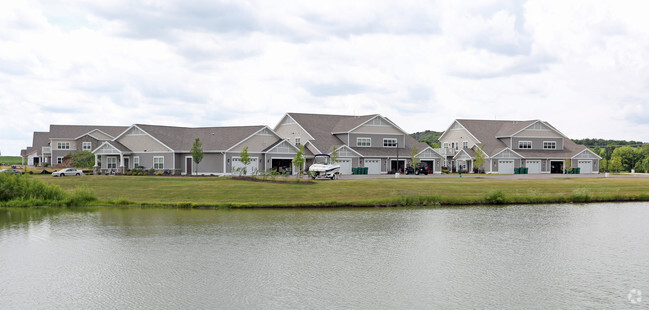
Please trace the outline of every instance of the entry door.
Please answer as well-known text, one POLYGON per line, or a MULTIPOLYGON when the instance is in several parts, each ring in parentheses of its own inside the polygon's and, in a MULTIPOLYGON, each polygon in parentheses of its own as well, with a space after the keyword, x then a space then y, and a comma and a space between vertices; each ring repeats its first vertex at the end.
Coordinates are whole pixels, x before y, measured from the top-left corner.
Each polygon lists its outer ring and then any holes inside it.
POLYGON ((498 170, 499 174, 514 174, 514 160, 500 160, 498 166, 498 170))
POLYGON ((539 160, 527 160, 526 163, 526 165, 528 169, 528 174, 540 174, 541 172, 541 161, 539 160))
POLYGON ((592 161, 590 160, 578 160, 578 166, 580 169, 580 173, 583 174, 588 174, 593 173, 592 165, 592 161))
POLYGON ((129 158, 125 157, 124 158, 124 168, 126 169, 130 169, 130 162, 129 158))
POLYGON ((185 168, 186 166, 186 172, 184 172, 188 175, 191 175, 193 172, 193 159, 191 157, 187 157, 186 159, 186 163, 185 168))

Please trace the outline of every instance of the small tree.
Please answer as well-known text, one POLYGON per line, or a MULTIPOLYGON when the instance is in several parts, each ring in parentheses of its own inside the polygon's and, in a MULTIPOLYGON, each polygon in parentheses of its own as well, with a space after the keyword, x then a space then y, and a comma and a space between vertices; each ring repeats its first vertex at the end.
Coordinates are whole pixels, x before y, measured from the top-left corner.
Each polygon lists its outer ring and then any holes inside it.
POLYGON ((196 138, 193 144, 191 151, 193 162, 196 163, 196 168, 194 169, 197 174, 197 172, 199 163, 201 162, 204 156, 203 150, 202 148, 202 144, 199 138, 196 138))
POLYGON ((485 160, 485 155, 481 148, 482 147, 474 146, 475 157, 474 162, 474 167, 476 167, 479 174, 480 170, 480 167, 484 164, 485 160))
POLYGON ((302 145, 301 144, 300 148, 292 161, 293 165, 298 167, 297 171, 298 170, 296 177, 298 181, 301 177, 303 170, 303 165, 305 161, 304 154, 304 146, 302 145))
POLYGON ((247 175, 247 165, 249 165, 251 161, 251 159, 248 152, 248 146, 247 146, 243 148, 243 149, 240 153, 240 159, 241 163, 245 166, 242 168, 238 168, 240 177, 242 175, 247 175))
POLYGON ((335 145, 332 146, 332 152, 331 150, 330 157, 331 163, 334 163, 338 162, 339 155, 338 151, 338 147, 335 145))
POLYGON ((411 153, 411 164, 413 168, 415 168, 419 166, 420 160, 418 156, 417 157, 418 151, 418 150, 416 146, 414 146, 411 153))

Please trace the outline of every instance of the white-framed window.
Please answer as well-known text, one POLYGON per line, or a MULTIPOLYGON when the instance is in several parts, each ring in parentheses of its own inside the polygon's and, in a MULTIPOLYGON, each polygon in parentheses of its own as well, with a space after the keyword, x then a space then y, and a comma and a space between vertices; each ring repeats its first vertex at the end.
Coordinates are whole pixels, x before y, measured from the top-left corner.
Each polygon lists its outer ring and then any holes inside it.
POLYGON ((393 148, 397 147, 397 139, 395 138, 384 138, 383 141, 383 146, 386 147, 393 147, 393 148))
POLYGON ((531 149, 532 147, 532 142, 530 141, 519 141, 518 148, 521 149, 531 149))
POLYGON ((92 145, 92 143, 90 142, 82 142, 82 151, 91 151, 92 145))
POLYGON ((468 141, 463 141, 463 148, 468 148, 468 141))
POLYGON ((57 149, 70 149, 70 142, 57 142, 57 149))
POLYGON ((164 169, 164 157, 162 156, 154 156, 153 159, 153 168, 156 169, 164 169))
POLYGON ((57 158, 57 164, 62 164, 63 159, 64 158, 60 156, 58 157, 57 158))
POLYGON ((115 157, 107 157, 107 168, 112 169, 116 169, 117 167, 117 158, 115 157))
POLYGON ((544 141, 543 144, 543 149, 556 149, 556 142, 554 141, 544 141))
POLYGON ((140 160, 139 156, 135 156, 133 159, 133 162, 134 168, 138 168, 136 167, 140 166, 140 160))
POLYGON ((443 144, 443 148, 449 148, 449 143, 448 142, 444 142, 443 144))
POLYGON ((357 137, 357 143, 356 143, 358 147, 371 147, 371 138, 369 138, 357 137))
POLYGON ((295 137, 295 146, 300 147, 301 143, 301 137, 295 137))

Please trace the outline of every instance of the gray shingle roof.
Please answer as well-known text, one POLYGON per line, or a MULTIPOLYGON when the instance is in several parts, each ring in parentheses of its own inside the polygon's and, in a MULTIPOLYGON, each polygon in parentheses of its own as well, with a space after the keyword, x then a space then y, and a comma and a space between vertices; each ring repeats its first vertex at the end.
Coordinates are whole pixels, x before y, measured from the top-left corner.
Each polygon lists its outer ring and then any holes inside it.
POLYGON ((216 127, 205 127, 195 128, 137 124, 137 126, 157 139, 161 142, 175 151, 190 151, 196 138, 201 139, 203 151, 224 151, 234 146, 243 140, 265 127, 261 125, 255 126, 216 127))
POLYGON ((37 153, 41 155, 43 145, 44 146, 48 146, 49 142, 50 133, 48 132, 35 132, 34 131, 33 136, 32 146, 26 148, 26 152, 25 155, 28 155, 34 152, 39 152, 37 153))
MULTIPOLYGON (((340 115, 314 114, 292 113, 287 114, 303 127, 315 140, 310 142, 323 153, 327 153, 332 152, 333 146, 340 146, 347 144, 332 133, 337 132, 348 132, 378 115, 376 114, 360 116, 340 115)), ((396 157, 396 149, 392 148, 354 148, 349 146, 357 152, 361 154, 365 157, 396 157)), ((428 145, 424 143, 420 143, 410 136, 405 134, 406 143, 405 148, 399 148, 399 156, 408 157, 413 148, 416 144, 419 151, 425 149, 428 145)))
POLYGON ((113 137, 116 137, 129 127, 127 126, 108 126, 86 125, 50 125, 50 138, 74 139, 95 130, 99 130, 113 137))
MULTIPOLYGON (((473 135, 483 144, 483 149, 487 155, 491 157, 508 147, 505 143, 496 137, 501 137, 510 136, 530 125, 537 121, 535 120, 522 121, 500 120, 478 120, 458 119, 457 121, 473 135)), ((584 150, 587 147, 579 145, 564 137, 564 150, 545 151, 533 150, 513 150, 527 158, 534 158, 538 157, 547 158, 557 156, 561 158, 567 157, 571 157, 584 150)))

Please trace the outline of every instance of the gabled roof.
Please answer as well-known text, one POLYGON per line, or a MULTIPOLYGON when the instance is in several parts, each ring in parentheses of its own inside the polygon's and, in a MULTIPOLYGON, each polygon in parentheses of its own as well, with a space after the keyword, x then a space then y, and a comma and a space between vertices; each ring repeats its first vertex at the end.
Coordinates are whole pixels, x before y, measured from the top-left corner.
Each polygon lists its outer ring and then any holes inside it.
POLYGON ((555 128, 546 122, 538 120, 517 121, 507 120, 482 120, 458 119, 457 122, 482 143, 483 150, 488 157, 492 157, 509 147, 498 137, 506 137, 505 140, 536 123, 540 122, 563 136, 564 146, 564 150, 520 150, 518 149, 514 152, 525 158, 569 158, 582 151, 587 147, 578 145, 573 142, 555 128))
POLYGON ((347 133, 361 126, 371 120, 379 116, 380 115, 374 114, 375 115, 355 116, 348 116, 341 118, 331 131, 333 133, 347 133))
POLYGON ((34 131, 33 136, 32 146, 26 148, 25 151, 25 156, 30 155, 35 152, 36 152, 40 154, 41 151, 43 146, 47 146, 49 143, 50 132, 35 132, 34 131))
POLYGON ((92 132, 98 130, 104 133, 109 136, 113 137, 117 136, 129 127, 127 126, 108 126, 86 125, 50 125, 50 133, 49 138, 63 139, 67 139, 74 140, 84 135, 92 132))
POLYGON ((100 145, 97 148, 91 152, 94 153, 103 148, 107 146, 109 146, 114 149, 115 149, 119 152, 117 153, 125 154, 129 154, 133 152, 128 148, 119 142, 117 141, 105 141, 100 145))
POLYGON ((463 153, 467 156, 472 159, 476 158, 475 157, 475 152, 473 149, 467 148, 461 148, 458 152, 453 158, 456 159, 459 157, 462 157, 459 155, 463 153))
MULTIPOLYGON (((347 141, 343 141, 334 133, 346 134, 361 126, 377 117, 381 117, 403 133, 406 140, 406 144, 405 148, 409 153, 416 144, 419 149, 426 148, 428 145, 424 143, 419 143, 413 138, 393 123, 388 119, 377 114, 360 116, 344 115, 312 114, 298 113, 286 113, 314 138, 309 142, 318 150, 326 153, 331 152, 333 146, 338 146, 347 145, 347 141)), ((396 156, 396 150, 392 148, 375 147, 367 148, 351 148, 355 151, 365 157, 387 157, 396 156)))
POLYGON ((150 135, 169 148, 174 151, 190 151, 196 138, 200 139, 204 151, 225 151, 240 143, 254 134, 265 128, 272 132, 267 126, 260 125, 256 126, 215 127, 201 127, 197 128, 136 124, 136 126, 150 135))

